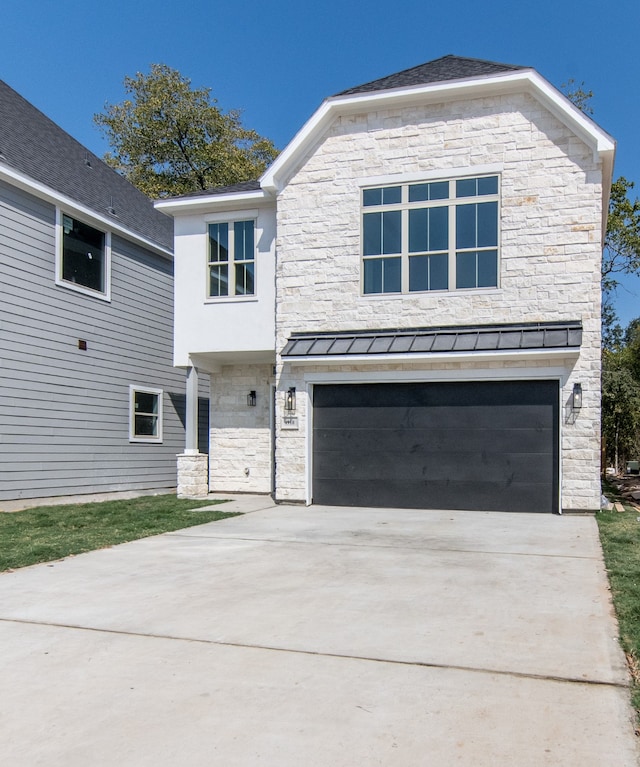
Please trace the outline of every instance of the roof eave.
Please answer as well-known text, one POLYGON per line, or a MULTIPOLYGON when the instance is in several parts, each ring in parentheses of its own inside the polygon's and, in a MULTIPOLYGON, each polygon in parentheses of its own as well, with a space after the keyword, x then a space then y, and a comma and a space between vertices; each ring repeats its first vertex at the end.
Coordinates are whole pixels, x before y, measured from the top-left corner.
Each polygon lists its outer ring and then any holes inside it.
POLYGON ((261 189, 257 190, 222 194, 201 195, 193 197, 179 197, 154 201, 154 208, 172 216, 182 214, 201 213, 209 210, 240 208, 271 201, 273 196, 266 190, 261 189))
POLYGON ((615 141, 593 121, 584 114, 532 68, 502 73, 422 85, 327 98, 259 180, 263 189, 276 194, 284 187, 289 170, 322 134, 336 117, 343 114, 355 114, 373 109, 406 106, 417 102, 432 103, 459 99, 471 96, 496 95, 524 90, 533 93, 554 114, 584 140, 604 160, 607 155, 611 155, 611 161, 604 164, 603 171, 610 166, 612 172, 612 157, 615 150, 615 141))
POLYGON ((292 366, 345 365, 353 364, 364 365, 376 365, 418 362, 419 363, 463 361, 477 361, 540 360, 560 358, 573 360, 579 358, 580 352, 579 347, 562 347, 564 348, 487 350, 475 351, 457 351, 414 353, 346 354, 339 355, 287 356, 285 361, 292 366))
POLYGON ((126 238, 139 244, 151 251, 166 258, 173 259, 173 251, 120 223, 111 216, 102 215, 90 207, 40 182, 36 181, 27 175, 7 166, 0 162, 0 179, 58 207, 63 207, 67 213, 74 213, 126 238))

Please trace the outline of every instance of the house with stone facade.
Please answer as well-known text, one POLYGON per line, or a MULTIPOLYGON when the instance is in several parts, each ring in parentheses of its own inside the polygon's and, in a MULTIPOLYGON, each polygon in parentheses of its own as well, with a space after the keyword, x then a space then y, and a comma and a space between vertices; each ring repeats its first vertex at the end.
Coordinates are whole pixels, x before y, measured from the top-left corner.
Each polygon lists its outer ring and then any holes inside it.
POLYGON ((600 358, 600 266, 615 148, 613 139, 533 69, 447 55, 414 68, 356 87, 326 99, 260 180, 158 202, 156 208, 175 217, 175 362, 187 375, 187 432, 185 450, 178 458, 180 491, 188 495, 213 491, 271 493, 280 501, 335 505, 547 512, 599 508, 600 358), (209 457, 198 451, 195 426, 198 380, 210 375, 209 457))

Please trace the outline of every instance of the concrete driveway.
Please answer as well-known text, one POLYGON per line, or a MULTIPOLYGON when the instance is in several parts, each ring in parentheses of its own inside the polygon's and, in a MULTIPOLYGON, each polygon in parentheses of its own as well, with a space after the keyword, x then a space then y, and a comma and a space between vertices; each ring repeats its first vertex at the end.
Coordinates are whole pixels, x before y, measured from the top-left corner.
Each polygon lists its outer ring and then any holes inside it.
POLYGON ((592 518, 494 513, 272 506, 267 499, 243 498, 228 507, 250 511, 244 516, 0 575, 0 738, 3 763, 14 767, 87 765, 336 767, 433 765, 629 767, 638 764, 625 662, 618 645, 595 522, 592 518))

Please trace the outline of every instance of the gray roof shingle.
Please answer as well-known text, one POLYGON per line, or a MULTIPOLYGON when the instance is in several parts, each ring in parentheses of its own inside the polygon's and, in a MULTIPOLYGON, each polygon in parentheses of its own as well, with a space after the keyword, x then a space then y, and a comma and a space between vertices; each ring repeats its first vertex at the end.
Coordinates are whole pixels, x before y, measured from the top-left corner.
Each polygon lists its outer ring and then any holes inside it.
POLYGON ((380 91, 446 81, 479 77, 528 68, 520 66, 499 63, 478 59, 460 57, 450 54, 411 68, 346 90, 335 95, 339 96, 352 95, 362 93, 380 91))
POLYGON ((154 208, 151 200, 62 129, 0 79, 0 163, 68 197, 107 218, 112 217, 109 208, 115 209, 114 221, 133 232, 169 250, 173 249, 173 220, 154 208))

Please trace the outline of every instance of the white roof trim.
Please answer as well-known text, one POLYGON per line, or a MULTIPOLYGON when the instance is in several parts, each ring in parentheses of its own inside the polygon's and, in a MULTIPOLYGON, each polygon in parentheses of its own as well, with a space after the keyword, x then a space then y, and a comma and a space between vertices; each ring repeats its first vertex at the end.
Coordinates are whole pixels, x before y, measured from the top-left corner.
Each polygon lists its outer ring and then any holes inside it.
POLYGON ((222 207, 242 207, 248 203, 254 205, 262 201, 271 201, 272 197, 267 191, 260 189, 258 190, 220 194, 200 195, 192 197, 172 198, 165 200, 158 200, 153 203, 155 208, 171 215, 179 213, 196 213, 206 209, 222 207))
POLYGON ((578 359, 581 349, 572 347, 564 347, 559 349, 497 350, 461 352, 421 353, 371 354, 323 355, 302 357, 288 356, 284 358, 290 366, 306 366, 310 365, 325 366, 357 364, 391 364, 400 363, 404 364, 419 363, 465 361, 485 361, 559 358, 578 359))
POLYGON ((142 245, 146 248, 166 257, 173 259, 173 251, 168 249, 121 224, 112 217, 100 214, 91 208, 9 167, 0 162, 0 179, 5 181, 25 191, 58 207, 63 208, 65 212, 76 214, 97 224, 102 228, 121 235, 142 245))
POLYGON ((612 175, 615 141, 593 121, 585 115, 562 94, 531 68, 494 75, 378 91, 331 97, 323 102, 261 178, 261 187, 273 193, 279 192, 285 184, 291 167, 303 156, 328 127, 338 115, 406 105, 418 102, 429 103, 521 91, 530 92, 602 157, 606 176, 612 175))

